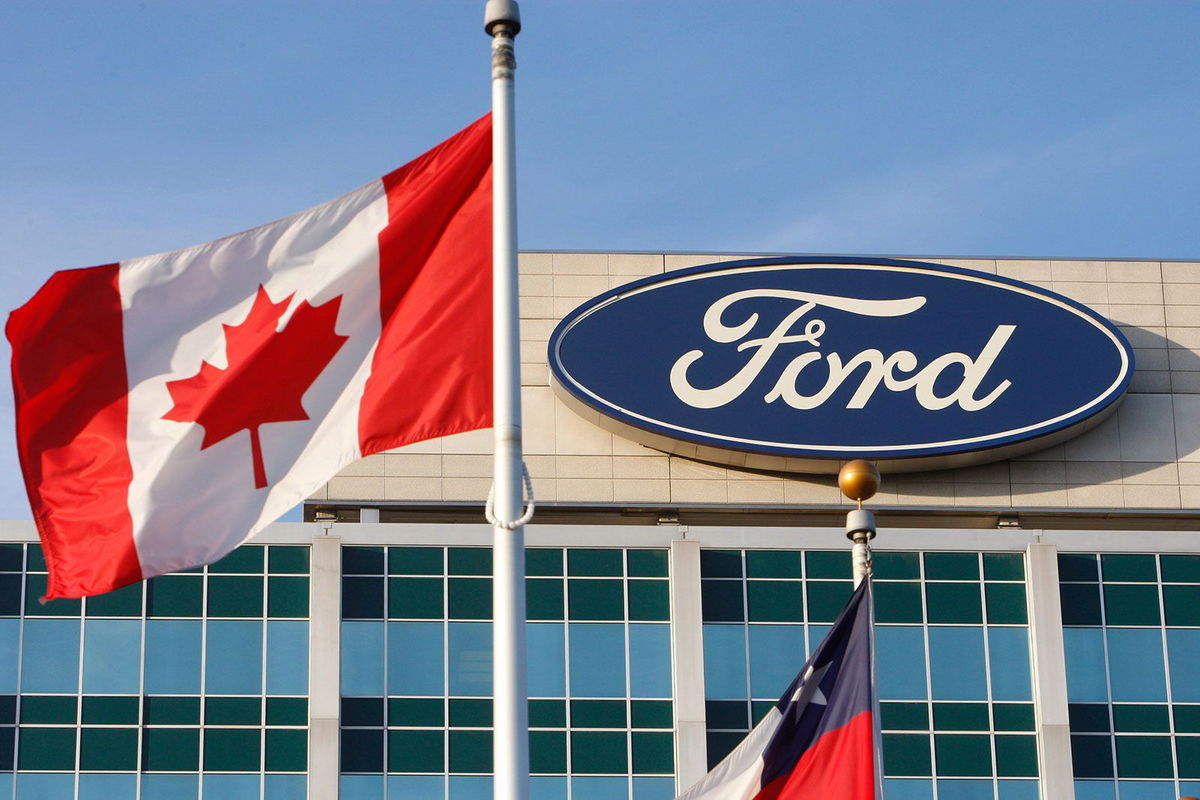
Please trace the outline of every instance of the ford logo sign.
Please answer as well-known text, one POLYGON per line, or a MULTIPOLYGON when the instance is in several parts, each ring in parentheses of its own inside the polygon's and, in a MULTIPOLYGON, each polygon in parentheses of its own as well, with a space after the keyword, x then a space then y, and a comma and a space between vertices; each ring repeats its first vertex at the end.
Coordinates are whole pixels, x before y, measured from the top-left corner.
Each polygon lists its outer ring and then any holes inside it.
POLYGON ((880 467, 899 471, 957 466, 995 460, 1050 446, 1093 427, 1115 409, 1133 374, 1132 349, 1117 328, 1088 308, 1055 293, 994 275, 923 262, 827 258, 771 258, 710 264, 635 281, 587 301, 559 323, 548 344, 555 391, 570 405, 596 423, 658 449, 711 461, 754 465, 748 454, 785 455, 783 470, 810 472, 836 472, 839 460, 863 458, 887 461, 880 467))

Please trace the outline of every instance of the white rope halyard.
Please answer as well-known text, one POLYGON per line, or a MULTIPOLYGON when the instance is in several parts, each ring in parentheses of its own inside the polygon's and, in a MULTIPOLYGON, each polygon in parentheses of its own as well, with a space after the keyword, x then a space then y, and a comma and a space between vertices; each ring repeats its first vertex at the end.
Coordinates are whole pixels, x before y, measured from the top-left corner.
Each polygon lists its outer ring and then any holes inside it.
POLYGON ((507 530, 514 530, 528 523, 534 514, 535 504, 532 481, 526 464, 522 460, 522 475, 526 505, 525 510, 521 517, 513 521, 501 521, 494 516, 495 482, 491 486, 485 506, 485 518, 491 525, 507 530))

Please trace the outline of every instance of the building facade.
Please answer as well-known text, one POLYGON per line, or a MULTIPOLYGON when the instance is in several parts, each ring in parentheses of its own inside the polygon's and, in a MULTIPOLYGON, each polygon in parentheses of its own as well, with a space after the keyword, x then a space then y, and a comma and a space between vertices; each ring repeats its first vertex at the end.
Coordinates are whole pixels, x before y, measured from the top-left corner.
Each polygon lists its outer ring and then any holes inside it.
MULTIPOLYGON (((476 431, 370 457, 341 472, 307 502, 304 523, 278 523, 217 564, 83 601, 38 602, 46 574, 32 523, 0 526, 0 797, 52 799, 491 798, 491 530, 480 514, 491 480, 491 431, 476 431)), ((1080 301, 1117 324, 1134 349, 1137 370, 1118 410, 1093 430, 1044 450, 967 468, 884 475, 883 488, 870 502, 880 521, 874 552, 878 665, 887 797, 891 800, 1168 800, 1200 789, 1200 262, 924 259, 1025 281, 1080 301)), ((551 389, 546 346, 556 322, 588 298, 635 279, 734 256, 555 252, 521 254, 524 445, 539 510, 526 534, 532 797, 538 798, 665 800, 687 787, 736 744, 786 687, 850 594, 851 570, 842 499, 833 476, 797 473, 783 456, 749 455, 739 464, 719 463, 700 450, 670 454, 632 442, 563 404, 551 389)))

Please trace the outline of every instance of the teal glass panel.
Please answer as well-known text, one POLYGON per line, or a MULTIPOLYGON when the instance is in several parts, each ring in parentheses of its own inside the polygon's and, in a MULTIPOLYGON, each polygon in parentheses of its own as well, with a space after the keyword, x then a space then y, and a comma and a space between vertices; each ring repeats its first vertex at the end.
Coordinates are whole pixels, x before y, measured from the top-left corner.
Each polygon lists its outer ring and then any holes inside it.
POLYGON ((569 579, 568 584, 568 611, 571 620, 623 620, 625 616, 623 582, 618 580, 583 580, 569 579))
POLYGON ((75 724, 77 712, 77 702, 75 696, 48 696, 26 695, 21 698, 20 723, 25 724, 75 724))
POLYGON ((607 774, 628 772, 627 735, 623 732, 571 731, 572 770, 577 773, 607 774))
POLYGON ((992 758, 990 737, 986 735, 966 734, 957 735, 947 734, 936 734, 935 738, 936 762, 939 776, 986 777, 992 775, 992 758))
POLYGON ((388 566, 388 572, 392 575, 442 575, 444 568, 444 550, 439 547, 390 547, 387 552, 388 566))
POLYGON ((566 728, 566 704, 564 700, 531 700, 529 704, 529 723, 531 727, 540 728, 566 728))
POLYGON ((993 703, 992 708, 994 726, 997 731, 1033 731, 1035 727, 1035 719, 1034 708, 1033 704, 1013 703, 993 703))
POLYGON ((173 728, 148 728, 143 730, 142 739, 142 766, 145 771, 156 772, 196 772, 199 768, 199 730, 194 728, 189 729, 173 728))
POLYGON ((1177 737, 1175 741, 1178 769, 1178 773, 1181 778, 1190 778, 1195 779, 1200 778, 1200 737, 1177 737))
POLYGON ((308 663, 309 623, 305 621, 271 620, 266 623, 267 632, 266 641, 267 648, 266 661, 266 693, 271 694, 306 694, 308 690, 308 663))
POLYGON ((1097 626, 1102 624, 1102 617, 1100 597, 1100 588, 1098 584, 1060 584, 1060 597, 1063 624, 1075 626, 1097 626))
POLYGON ((492 733, 488 731, 464 730, 451 730, 449 734, 449 771, 457 773, 483 773, 492 771, 492 733))
POLYGON ((757 698, 779 698, 798 672, 797 665, 804 664, 807 658, 803 627, 799 625, 749 625, 748 630, 750 654, 750 678, 751 696, 757 698))
POLYGON ((492 701, 488 699, 449 699, 449 726, 454 727, 490 727, 492 723, 492 701))
POLYGON ((1105 703, 1109 700, 1105 667, 1104 637, 1102 629, 1072 628, 1063 628, 1064 647, 1066 662, 1068 700, 1073 703, 1105 703))
POLYGON ((88 616, 105 616, 138 617, 142 615, 143 607, 143 583, 137 583, 103 594, 87 598, 85 611, 88 616))
POLYGON ((139 721, 139 698, 135 696, 121 697, 83 697, 82 722, 86 724, 127 724, 136 725, 139 721))
POLYGON ((701 578, 743 578, 742 567, 742 552, 734 550, 701 550, 701 578))
POLYGON ((930 580, 963 580, 978 581, 980 577, 978 556, 973 553, 934 553, 924 553, 925 571, 925 579, 930 580))
POLYGON ((706 624, 703 628, 705 695, 707 699, 746 699, 747 689, 745 629, 741 626, 706 624))
POLYGON ((147 615, 154 617, 201 617, 203 612, 203 577, 196 575, 164 575, 149 580, 146 584, 146 593, 147 615))
POLYGON ((1135 705, 1119 704, 1112 707, 1114 726, 1117 732, 1170 732, 1170 716, 1168 707, 1164 705, 1135 705))
POLYGON ((1117 764, 1118 774, 1120 778, 1172 778, 1174 772, 1172 757, 1171 739, 1167 737, 1137 736, 1121 736, 1116 737, 1117 764))
POLYGON ((563 550, 555 548, 529 548, 525 550, 526 576, 563 576, 563 550))
POLYGON ((572 700, 570 704, 571 714, 571 728, 616 728, 623 729, 628 727, 629 723, 627 715, 626 703, 622 700, 572 700))
POLYGON ((872 555, 873 576, 878 580, 920 579, 920 554, 913 552, 876 551, 872 555))
POLYGON ((1035 736, 1009 735, 996 735, 995 740, 997 774, 1001 777, 1034 777, 1038 776, 1037 757, 1037 741, 1035 736))
POLYGON ((988 624, 1028 624, 1025 586, 1021 584, 990 583, 985 585, 985 593, 987 605, 988 624))
POLYGON ((746 565, 748 578, 802 578, 802 553, 798 551, 757 550, 746 552, 746 565))
POLYGON ((448 624, 448 656, 449 690, 452 696, 489 696, 492 692, 492 647, 491 624, 479 622, 457 622, 448 624))
POLYGON ((448 601, 447 603, 449 618, 467 620, 486 620, 492 617, 492 584, 490 578, 450 578, 447 582, 448 601))
POLYGON ((626 551, 629 577, 668 577, 668 551, 664 549, 653 550, 632 549, 626 551))
POLYGON ((564 596, 563 581, 559 579, 534 579, 526 580, 526 596, 527 620, 564 620, 564 596))
POLYGON ((651 700, 633 700, 631 704, 631 728, 665 728, 669 729, 673 727, 672 708, 672 702, 665 700, 661 701, 651 700))
POLYGON ((266 702, 266 721, 269 726, 287 726, 308 725, 308 698, 274 697, 267 697, 266 702))
POLYGON ((566 731, 531 731, 529 735, 529 745, 530 769, 531 773, 565 773, 567 761, 566 748, 566 731))
POLYGON ((268 548, 268 571, 275 574, 309 574, 309 564, 310 548, 306 546, 273 545, 268 548))
POLYGON ((979 627, 932 627, 928 629, 933 700, 987 700, 986 674, 984 663, 983 629, 979 627))
POLYGON ((1103 578, 1104 582, 1157 582, 1157 569, 1154 556, 1146 554, 1104 554, 1100 557, 1103 578))
POLYGON ((86 727, 81 729, 80 740, 79 769, 89 771, 132 771, 137 769, 138 730, 134 728, 100 728, 86 727))
MULTIPOLYGON (((387 665, 389 694, 415 696, 432 695, 439 696, 444 693, 444 680, 443 675, 445 622, 389 622, 387 627, 388 643, 387 665)), ((353 692, 360 695, 383 694, 382 684, 377 691, 353 692)))
POLYGON ((984 579, 991 581, 1023 581, 1025 577, 1024 556, 1018 553, 983 553, 984 579))
POLYGON ((988 707, 986 703, 934 703, 933 708, 934 727, 939 731, 986 731, 990 730, 988 707))
POLYGON ((1156 629, 1129 629, 1109 628, 1107 632, 1109 667, 1113 700, 1120 702, 1166 702, 1166 692, 1161 631, 1156 629))
POLYGON ((626 692, 625 649, 625 631, 622 625, 598 623, 570 623, 568 633, 570 640, 570 675, 572 695, 586 697, 624 697, 626 692))
POLYGON ((1200 626, 1200 585, 1172 586, 1168 585, 1162 587, 1166 622, 1167 626, 1200 626))
POLYGON ((207 624, 207 637, 206 650, 215 656, 206 659, 205 676, 205 692, 223 694, 258 694, 262 692, 263 654, 263 623, 259 621, 221 620, 210 620, 207 624))
POLYGON ((921 587, 918 583, 905 583, 879 582, 874 585, 876 622, 881 623, 901 623, 922 624, 924 616, 922 604, 921 587))
POLYGON ((797 581, 755 580, 746 583, 749 620, 753 622, 804 622, 803 598, 803 584, 797 581))
POLYGON ((930 748, 930 737, 925 734, 883 734, 882 739, 884 774, 890 777, 911 776, 927 776, 932 774, 932 762, 930 748))
POLYGON ((265 548, 261 546, 245 545, 237 548, 216 562, 209 566, 208 571, 212 573, 263 573, 265 561, 265 548))
POLYGON ((443 700, 439 698, 389 698, 387 704, 387 725, 395 727, 443 727, 445 723, 445 712, 443 700))
POLYGON ((1158 586, 1152 585, 1139 585, 1107 584, 1103 586, 1106 623, 1111 626, 1142 625, 1159 625, 1161 621, 1159 606, 1158 586))
POLYGON ((385 557, 384 548, 380 547, 358 546, 343 546, 342 551, 342 575, 380 575, 384 573, 385 557))
POLYGON ((557 623, 529 623, 526 628, 527 638, 527 670, 528 690, 530 697, 565 697, 566 666, 565 661, 565 625, 557 623))
POLYGON ((261 725, 262 715, 262 702, 260 697, 207 697, 204 704, 204 721, 206 725, 241 725, 261 725))
POLYGON ((650 621, 666 621, 670 619, 668 582, 655 580, 630 580, 628 586, 629 620, 650 621))
POLYGON ((806 575, 809 579, 822 578, 829 579, 850 578, 852 574, 852 566, 849 551, 809 551, 805 553, 806 565, 806 575))
POLYGON ((808 618, 810 622, 832 622, 838 616, 853 592, 852 582, 813 581, 807 583, 808 618))
POLYGON ((624 573, 622 551, 613 549, 588 549, 568 549, 567 554, 567 571, 570 576, 612 577, 621 577, 624 573))
POLYGON ((445 758, 444 738, 442 730, 389 730, 387 734, 387 767, 389 772, 440 772, 444 770, 445 758))
POLYGON ((989 626, 987 630, 992 684, 992 696, 993 700, 1008 701, 1031 700, 1031 668, 1028 635, 1028 630, 1023 627, 1005 627, 989 626))
POLYGON ((705 622, 741 622, 745 620, 744 597, 744 585, 741 581, 721 580, 701 580, 702 617, 705 622))
POLYGON ((928 616, 930 623, 979 624, 983 622, 980 583, 925 583, 928 616))
POLYGON ((1099 568, 1096 556, 1091 554, 1058 553, 1059 579, 1064 582, 1099 582, 1099 568))
POLYGON ((1177 705, 1173 707, 1173 713, 1176 732, 1191 733, 1200 733, 1200 706, 1192 705, 1177 705))
POLYGON ((1160 562, 1162 579, 1163 583, 1200 583, 1200 555, 1160 555, 1160 562))
POLYGON ((880 704, 881 722, 881 729, 886 730, 903 730, 926 731, 930 729, 929 710, 928 704, 924 703, 904 702, 884 702, 880 704))
POLYGON ((25 585, 25 593, 24 612, 27 617, 68 616, 78 616, 81 611, 81 601, 77 599, 68 599, 60 598, 42 603, 41 598, 47 594, 47 574, 26 574, 25 585))
POLYGON ((492 572, 492 554, 490 548, 449 548, 447 556, 448 562, 448 575, 463 575, 490 576, 492 572))
POLYGON ((272 576, 267 579, 268 592, 267 607, 267 616, 275 618, 307 618, 309 614, 309 581, 308 577, 272 576))
POLYGON ((146 723, 150 725, 197 725, 201 722, 200 697, 146 696, 144 700, 144 715, 146 723))
POLYGON ((383 577, 362 577, 351 576, 341 578, 341 619, 384 619, 386 609, 384 604, 385 584, 383 577))
POLYGON ((342 728, 340 738, 340 768, 342 773, 378 773, 384 771, 385 759, 385 730, 361 730, 342 728))
POLYGON ((670 774, 674 772, 674 760, 673 756, 674 742, 673 734, 669 732, 635 732, 631 732, 632 770, 635 774, 670 774))
POLYGON ((84 639, 83 691, 87 693, 120 694, 134 694, 140 692, 141 620, 88 619, 85 624, 84 639))

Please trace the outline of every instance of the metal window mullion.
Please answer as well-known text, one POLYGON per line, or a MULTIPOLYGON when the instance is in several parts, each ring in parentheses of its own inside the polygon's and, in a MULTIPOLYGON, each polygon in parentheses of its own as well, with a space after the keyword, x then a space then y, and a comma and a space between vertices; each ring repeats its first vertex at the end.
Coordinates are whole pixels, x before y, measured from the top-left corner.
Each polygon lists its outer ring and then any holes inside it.
POLYGON ((571 612, 570 605, 567 548, 563 547, 562 552, 562 573, 564 605, 564 638, 565 658, 564 719, 566 744, 565 749, 567 762, 565 766, 567 790, 566 796, 568 800, 573 797, 572 738, 573 722, 571 704, 572 693, 571 680, 570 637, 571 612))
POLYGON ((17 664, 13 756, 13 772, 12 799, 16 797, 20 750, 19 746, 21 727, 20 723, 23 692, 23 671, 25 627, 26 623, 25 605, 28 588, 28 555, 30 544, 24 544, 22 554, 22 562, 20 607, 18 613, 18 651, 17 664))
POLYGON ((86 600, 81 597, 79 611, 79 641, 78 664, 76 687, 75 755, 73 789, 73 798, 78 799, 79 775, 81 760, 82 738, 82 704, 84 669, 84 651, 86 623, 85 606, 86 600))
POLYGON ((630 642, 631 638, 629 598, 628 553, 628 548, 622 548, 622 594, 624 639, 625 683, 625 705, 627 720, 625 733, 627 756, 626 796, 632 799, 633 791, 633 754, 632 731, 632 663, 630 642))
POLYGON ((931 759, 931 784, 933 800, 938 800, 938 774, 937 770, 935 738, 936 734, 936 724, 933 714, 934 697, 932 687, 932 653, 929 632, 930 628, 927 591, 927 581, 925 567, 924 551, 919 551, 918 556, 923 620, 922 625, 923 640, 925 651, 924 663, 927 695, 928 709, 930 724, 929 748, 931 759))
POLYGON ((998 758, 994 725, 994 703, 992 674, 990 652, 990 631, 988 613, 986 589, 986 576, 984 570, 984 562, 983 553, 979 552, 977 556, 977 567, 979 571, 979 594, 981 602, 981 613, 985 668, 985 687, 988 718, 989 747, 991 755, 993 792, 995 796, 999 796, 998 776, 999 771, 998 758))
POLYGON ((1094 554, 1097 566, 1099 596, 1101 616, 1101 625, 1106 691, 1108 700, 1109 734, 1111 761, 1113 767, 1115 800, 1120 800, 1120 782, 1119 768, 1116 749, 1116 734, 1114 704, 1109 653, 1107 616, 1103 561, 1099 554, 1094 554))
POLYGON ((148 617, 148 581, 144 581, 141 586, 141 607, 139 659, 137 730, 135 777, 135 800, 141 800, 142 792, 143 760, 143 746, 145 735, 145 714, 146 648, 148 617))
POLYGON ((206 565, 202 570, 201 577, 202 596, 201 601, 201 619, 202 631, 201 654, 200 695, 199 702, 201 715, 198 730, 198 763, 197 767, 198 787, 198 800, 204 800, 204 779, 205 735, 207 684, 208 634, 209 618, 207 611, 208 605, 207 601, 209 586, 209 569, 206 565))
POLYGON ((260 731, 259 796, 260 800, 265 800, 265 782, 266 774, 265 763, 267 752, 266 721, 268 645, 268 623, 269 583, 268 577, 269 567, 268 553, 266 546, 262 546, 264 563, 262 578, 262 617, 261 640, 260 693, 260 731))
POLYGON ((1165 591, 1161 568, 1161 557, 1155 554, 1156 578, 1160 608, 1160 628, 1162 644, 1162 655, 1164 670, 1164 677, 1168 717, 1168 727, 1171 743, 1171 751, 1173 780, 1176 795, 1181 794, 1180 777, 1177 750, 1175 744, 1175 730, 1173 708, 1173 699, 1167 630, 1165 591))
POLYGON ((742 592, 743 614, 742 630, 744 647, 743 652, 745 672, 746 707, 749 729, 753 730, 753 692, 751 679, 750 638, 749 634, 750 616, 748 593, 749 580, 747 551, 743 548, 739 553, 740 567, 741 571, 740 584, 742 592))
MULTIPOLYGON (((444 738, 443 797, 449 798, 450 762, 451 749, 450 744, 450 665, 449 629, 450 623, 449 598, 449 547, 441 547, 443 566, 441 578, 443 582, 443 695, 442 699, 444 719, 443 734, 444 738)), ((387 783, 385 762, 385 800, 387 783)), ((387 690, 386 680, 387 676, 385 669, 385 695, 387 690)))

